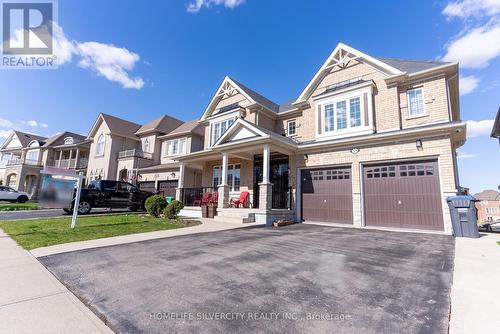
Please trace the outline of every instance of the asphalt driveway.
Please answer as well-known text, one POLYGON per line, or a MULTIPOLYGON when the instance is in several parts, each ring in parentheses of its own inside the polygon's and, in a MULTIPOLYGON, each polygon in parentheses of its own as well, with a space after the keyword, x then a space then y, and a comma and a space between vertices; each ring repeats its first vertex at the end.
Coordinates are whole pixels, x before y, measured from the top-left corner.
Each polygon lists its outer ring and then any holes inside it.
POLYGON ((363 230, 299 224, 279 229, 256 227, 154 240, 42 257, 41 262, 78 296, 107 321, 115 331, 125 333, 161 333, 172 332, 211 333, 215 332, 232 333, 266 332, 291 333, 446 333, 448 326, 450 291, 453 269, 454 239, 448 236, 363 230))

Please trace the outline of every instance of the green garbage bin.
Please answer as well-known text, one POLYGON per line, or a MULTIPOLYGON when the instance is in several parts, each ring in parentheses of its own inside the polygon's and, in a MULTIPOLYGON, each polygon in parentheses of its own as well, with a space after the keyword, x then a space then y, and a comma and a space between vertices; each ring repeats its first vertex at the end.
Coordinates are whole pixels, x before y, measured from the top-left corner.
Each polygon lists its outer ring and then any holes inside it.
POLYGON ((170 204, 175 198, 172 196, 167 196, 165 197, 168 204, 170 204))

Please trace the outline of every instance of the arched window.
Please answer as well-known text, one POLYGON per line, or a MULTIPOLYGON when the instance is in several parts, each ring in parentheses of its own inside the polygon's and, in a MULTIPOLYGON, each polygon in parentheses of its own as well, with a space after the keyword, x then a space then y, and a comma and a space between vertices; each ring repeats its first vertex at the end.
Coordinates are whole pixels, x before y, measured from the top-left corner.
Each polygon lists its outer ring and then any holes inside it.
POLYGON ((104 134, 101 134, 98 138, 96 144, 96 156, 100 156, 104 155, 105 142, 105 138, 104 134))
POLYGON ((64 145, 70 145, 74 143, 74 141, 73 137, 67 137, 65 138, 64 139, 64 145))
POLYGON ((144 142, 143 149, 144 152, 149 152, 149 140, 146 138, 144 142))

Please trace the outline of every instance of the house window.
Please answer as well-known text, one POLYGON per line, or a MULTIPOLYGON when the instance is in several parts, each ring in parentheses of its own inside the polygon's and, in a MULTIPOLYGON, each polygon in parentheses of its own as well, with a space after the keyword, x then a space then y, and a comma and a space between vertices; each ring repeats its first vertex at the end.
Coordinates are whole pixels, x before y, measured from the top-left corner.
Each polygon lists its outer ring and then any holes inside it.
POLYGON ((171 140, 167 142, 166 151, 166 156, 172 156, 181 154, 185 154, 186 146, 186 138, 179 138, 177 139, 171 140))
POLYGON ((410 117, 424 115, 425 113, 424 108, 423 93, 423 89, 421 88, 416 88, 418 89, 413 89, 408 91, 407 93, 408 105, 409 115, 410 117))
POLYGON ((491 208, 486 208, 486 213, 489 214, 495 214, 499 213, 499 211, 500 209, 496 207, 489 207, 491 208))
POLYGON ((296 120, 291 120, 287 122, 287 135, 290 136, 296 135, 296 120))
POLYGON ((31 161, 33 162, 38 161, 39 151, 40 150, 28 150, 26 154, 26 159, 27 161, 31 161))
POLYGON ((332 103, 328 103, 323 106, 323 127, 325 133, 331 133, 335 131, 340 131, 357 128, 362 126, 362 117, 361 96, 356 96, 354 97, 346 98, 337 100, 332 103))
POLYGON ((325 122, 324 120, 325 128, 325 132, 335 131, 334 130, 334 109, 333 104, 326 104, 324 108, 324 114, 325 122))
MULTIPOLYGON (((227 177, 228 186, 230 191, 236 192, 240 190, 240 186, 241 180, 240 176, 241 174, 241 166, 238 164, 232 164, 228 166, 227 177)), ((216 188, 221 184, 222 180, 222 166, 214 166, 213 173, 213 187, 216 188)))
POLYGON ((143 143, 143 151, 146 152, 151 152, 149 151, 150 147, 149 142, 149 139, 146 138, 144 142, 143 143))
POLYGON ((71 145, 75 142, 74 141, 73 137, 67 137, 65 138, 64 139, 64 145, 71 145))
POLYGON ((95 155, 97 156, 101 156, 104 155, 105 142, 105 138, 104 134, 101 134, 98 138, 96 144, 96 151, 95 155))
POLYGON ((225 132, 231 125, 233 123, 235 119, 233 118, 229 118, 218 122, 212 123, 212 132, 211 136, 212 140, 212 145, 216 143, 217 141, 225 132))

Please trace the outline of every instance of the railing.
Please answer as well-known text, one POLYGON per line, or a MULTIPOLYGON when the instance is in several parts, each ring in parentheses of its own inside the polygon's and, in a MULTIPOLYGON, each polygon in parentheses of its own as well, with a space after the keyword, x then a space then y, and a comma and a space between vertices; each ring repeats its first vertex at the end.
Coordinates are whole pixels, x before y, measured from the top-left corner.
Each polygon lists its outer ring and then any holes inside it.
POLYGON ((143 150, 131 149, 133 150, 128 150, 122 151, 118 153, 118 158, 137 157, 147 159, 152 159, 153 157, 152 153, 141 151, 143 150))
POLYGON ((13 159, 7 161, 6 166, 21 165, 27 165, 38 166, 41 164, 37 161, 39 160, 21 159, 13 159))
POLYGON ((70 169, 82 169, 87 167, 88 163, 88 159, 83 158, 78 160, 78 164, 76 159, 66 159, 56 160, 50 164, 52 167, 70 169))
POLYGON ((279 186, 273 186, 272 193, 272 208, 275 209, 291 209, 293 201, 293 196, 292 187, 288 187, 287 191, 283 191, 283 188, 279 186))
POLYGON ((181 199, 182 203, 186 206, 200 206, 203 196, 204 193, 218 191, 214 188, 210 187, 201 187, 197 188, 182 188, 181 191, 181 199))

